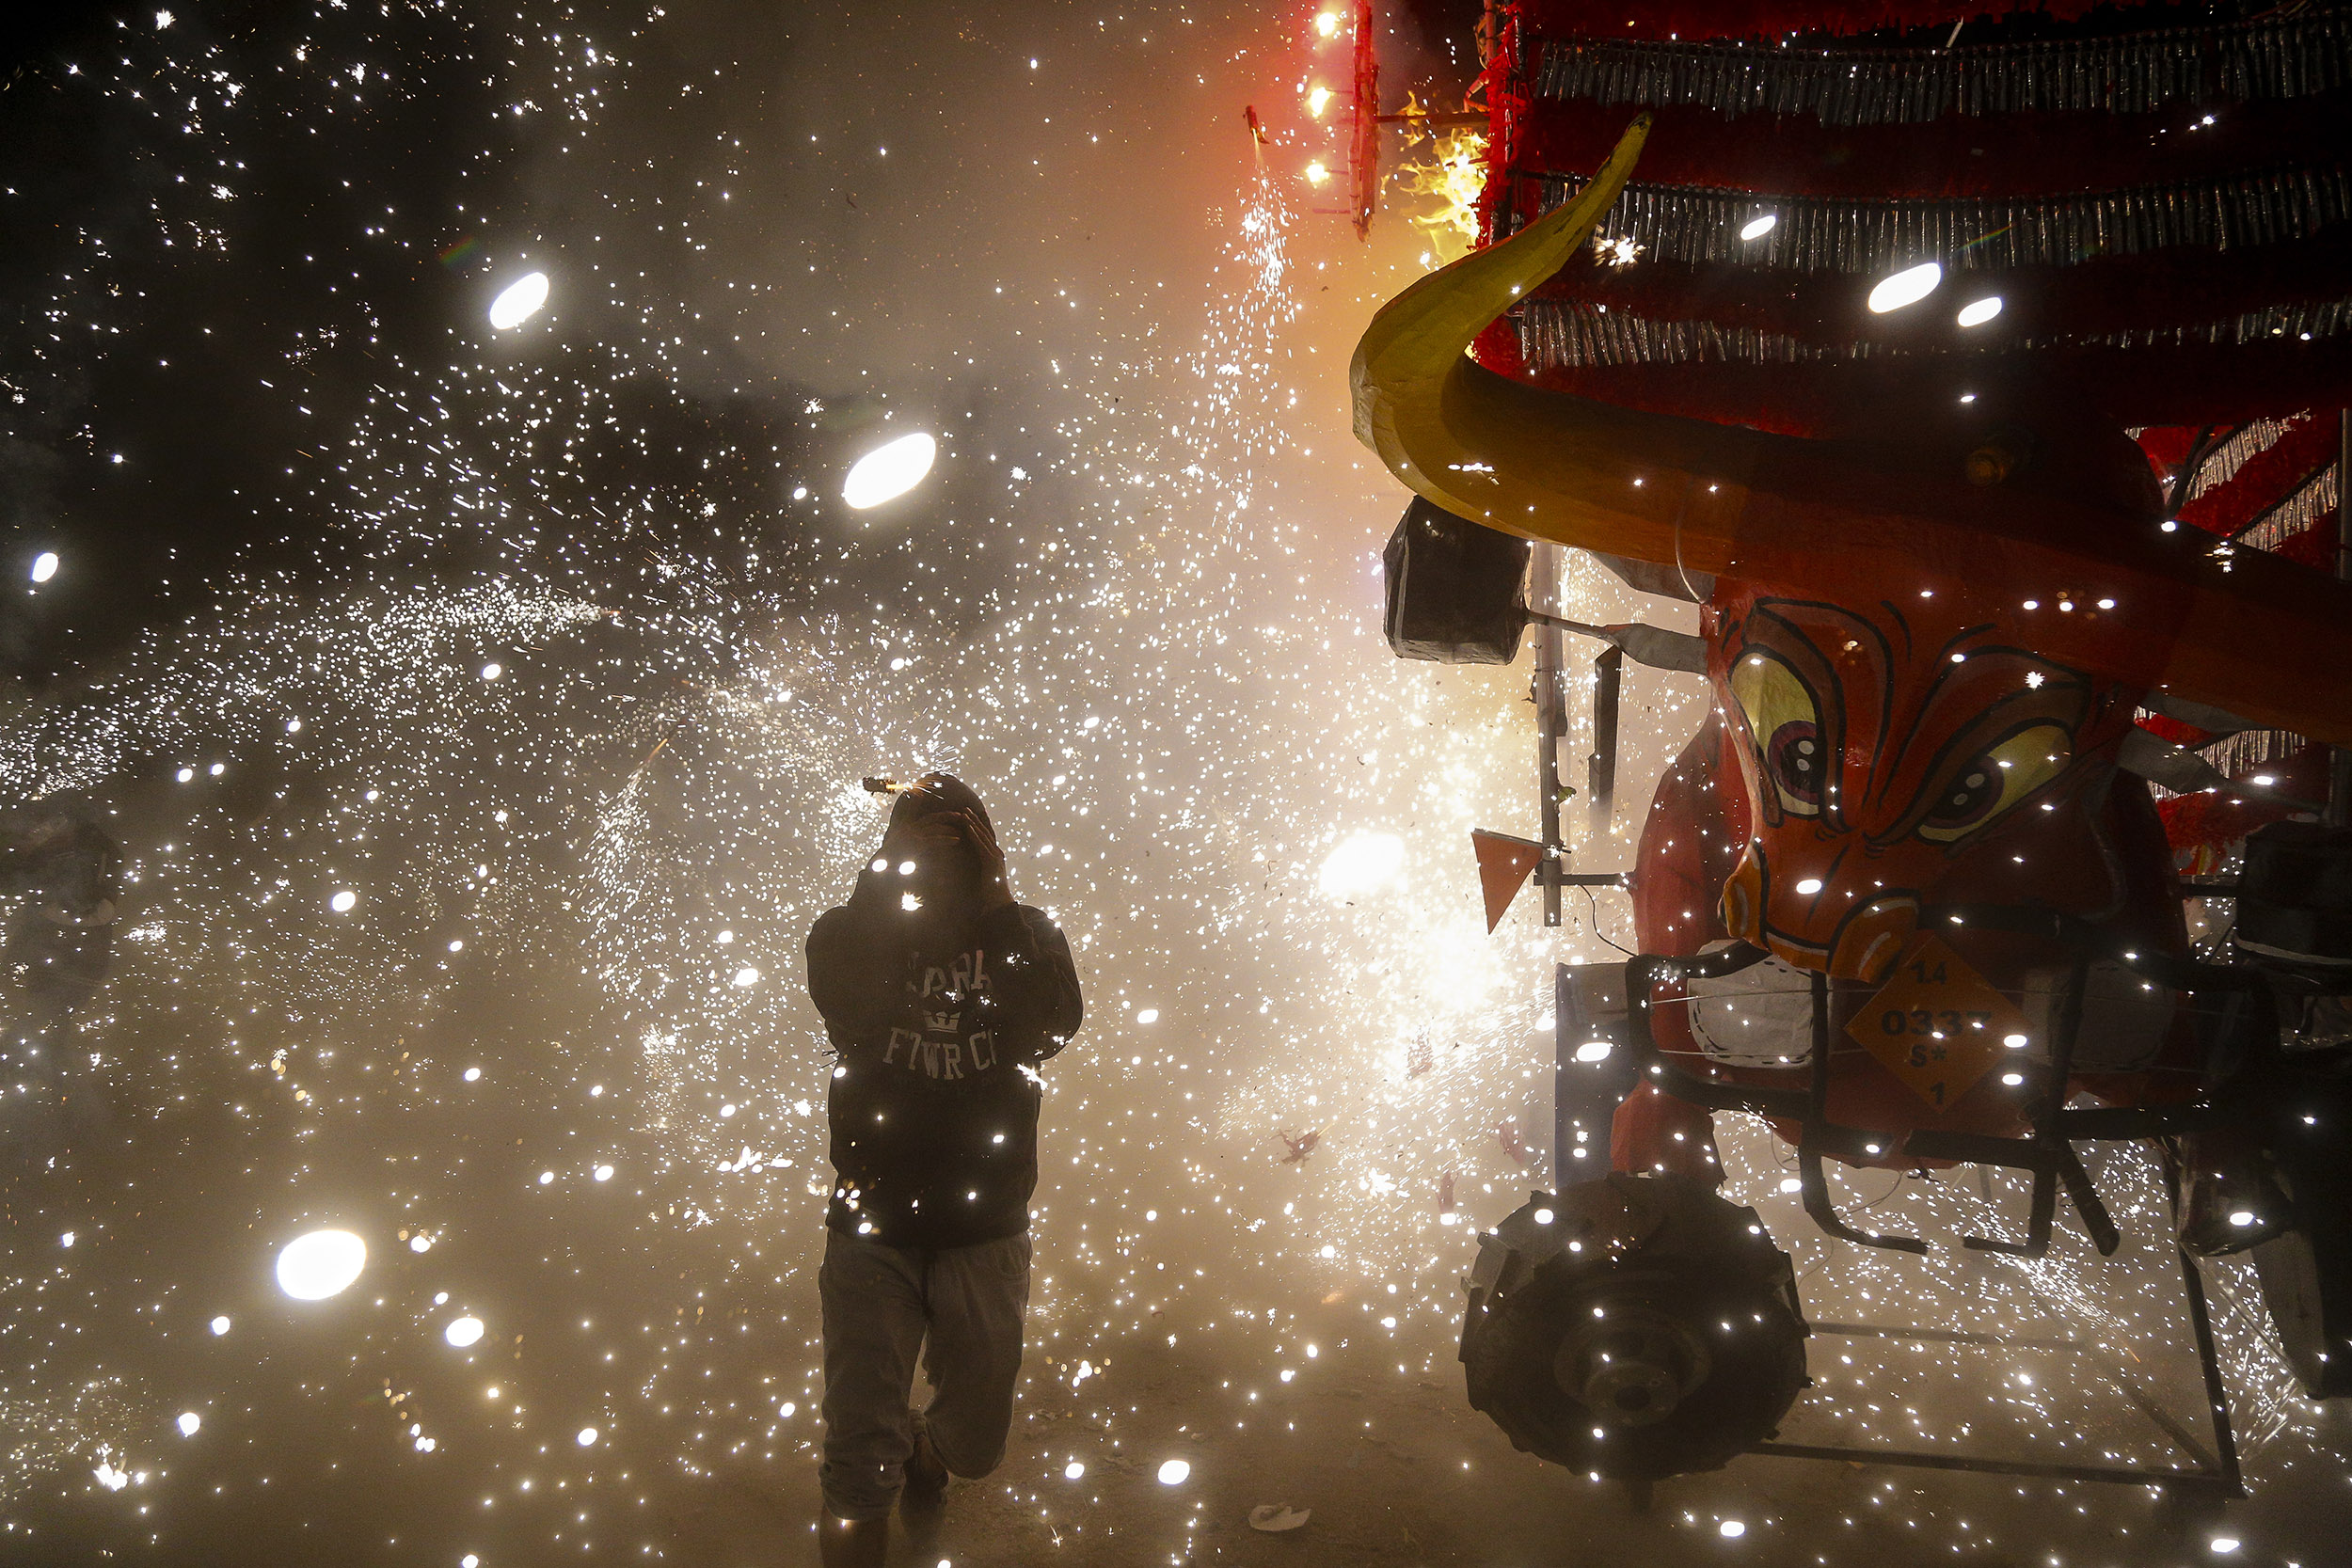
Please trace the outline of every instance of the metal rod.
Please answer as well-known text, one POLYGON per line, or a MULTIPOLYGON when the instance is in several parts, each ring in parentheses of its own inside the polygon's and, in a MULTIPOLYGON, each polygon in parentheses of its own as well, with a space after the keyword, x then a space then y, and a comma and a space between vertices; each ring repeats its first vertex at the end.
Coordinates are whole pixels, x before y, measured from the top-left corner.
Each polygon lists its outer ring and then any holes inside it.
POLYGON ((2233 1474, 2225 1476, 2199 1470, 2075 1465, 1929 1454, 1859 1447, 1798 1445, 1766 1442, 1752 1446, 1747 1451, 1762 1455, 2034 1477, 2059 1480, 2164 1486, 2235 1497, 2243 1493, 2233 1474))
MULTIPOLYGON (((2190 498, 2196 479, 2212 451, 2229 438, 2228 435, 2219 435, 2220 426, 2207 425, 2198 431, 2183 462, 2171 480, 2165 504, 2165 516, 2173 518, 2190 498)), ((2233 428, 2229 435, 2236 434, 2233 428)))
MULTIPOLYGON (((2339 579, 2352 579, 2352 407, 2340 412, 2340 436, 2337 467, 2338 503, 2337 508, 2338 542, 2334 573, 2339 579)), ((2332 746, 2325 822, 2335 828, 2352 827, 2352 748, 2332 746)))
POLYGON ((1977 1344, 2005 1348, 2018 1348, 2085 1353, 2100 1348, 2086 1341, 2036 1339, 1965 1331, 1816 1322, 1809 1324, 1815 1333, 1977 1344))
POLYGON ((2098 1251, 2102 1257, 2112 1256, 2120 1245, 2120 1233, 2099 1197, 2086 1169, 2071 1144, 2060 1137, 2056 1144, 2056 1170, 2098 1251))
POLYGON ((1827 1101, 1830 1081, 1827 979, 1817 970, 1808 976, 1811 998, 1811 1072, 1807 1115, 1801 1128, 1798 1153, 1802 1199, 1807 1212, 1823 1231, 1858 1243, 1920 1254, 1927 1252, 1926 1244, 1917 1239, 1864 1232, 1848 1226, 1836 1212, 1829 1195, 1818 1134, 1827 1124, 1827 1101))
MULTIPOLYGON (((1914 1341, 1961 1343, 2010 1350, 2025 1349, 2093 1355, 2104 1347, 2084 1341, 2020 1338, 1975 1332, 1817 1322, 1809 1325, 1815 1333, 1847 1337, 1877 1337, 1914 1341)), ((2175 1418, 2156 1404, 2122 1369, 2108 1366, 2102 1369, 2109 1381, 2147 1418, 2201 1466, 2213 1470, 2218 1462, 2175 1418)))
POLYGON ((1593 706, 1593 750, 1587 761, 1587 778, 1590 836, 1596 843, 1606 837, 1613 821, 1624 650, 1613 645, 1596 658, 1593 706))
POLYGON ((2080 1022, 2089 966, 2088 955, 2078 950, 2057 999, 2050 1060, 2030 1142, 2035 1153, 2027 1241, 2023 1245, 1975 1236, 1963 1237, 1963 1245, 1979 1250, 2034 1258, 2043 1257, 2049 1244, 2058 1186, 2062 1180, 2102 1257, 2113 1254, 2121 1239, 2064 1134, 2063 1105, 2069 1095, 2072 1062, 2080 1022))
POLYGON ((1552 1176, 1555 1191, 1565 1186, 1572 1135, 1568 1127, 1569 1080, 1577 1042, 1570 1041, 1573 982, 1569 966, 1555 963, 1555 1053, 1553 1103, 1552 1176))
POLYGON ((1598 639, 1612 643, 1615 643, 1615 635, 1607 627, 1579 621, 1532 608, 1528 610, 1528 619, 1532 623, 1598 639))
POLYGON ((1963 1245, 1975 1250, 2024 1257, 2039 1257, 2046 1250, 2055 1206, 2055 1191, 2047 1169, 2036 1165, 2030 1167, 2033 1180, 2030 1198, 2028 1241, 2017 1243, 1976 1235, 1963 1235, 1963 1245))
POLYGON ((2173 1416, 2159 1405, 2133 1380, 2109 1367, 2106 1370, 2108 1381, 2153 1424, 2171 1437, 2175 1444, 2202 1468, 2214 1471, 2219 1463, 2173 1416))
POLYGON ((2178 1248, 2185 1290, 2222 1471, 2232 1496, 2242 1496, 2244 1491, 2225 1388, 2220 1374, 2207 1305, 2196 1263, 2185 1248, 2178 1248))
MULTIPOLYGON (((1563 653, 1561 633, 1545 616, 1535 626, 1535 670, 1533 693, 1536 709, 1539 834, 1544 852, 1534 873, 1543 894, 1544 924, 1551 928, 1562 925, 1560 800, 1558 752, 1565 727, 1565 703, 1561 680, 1563 653)), ((1540 596, 1547 607, 1555 601, 1559 568, 1557 546, 1537 541, 1530 554, 1531 600, 1540 596)))

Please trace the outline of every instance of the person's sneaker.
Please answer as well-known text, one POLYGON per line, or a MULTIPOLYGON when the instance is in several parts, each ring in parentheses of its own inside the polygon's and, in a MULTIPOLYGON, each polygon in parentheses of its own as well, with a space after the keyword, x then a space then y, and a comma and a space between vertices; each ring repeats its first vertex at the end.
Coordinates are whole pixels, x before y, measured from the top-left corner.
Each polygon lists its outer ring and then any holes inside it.
POLYGON ((914 1435, 914 1449, 906 1465, 899 1504, 901 1513, 913 1518, 937 1515, 943 1507, 950 1474, 930 1444, 926 1418, 920 1409, 911 1409, 910 1414, 914 1435))

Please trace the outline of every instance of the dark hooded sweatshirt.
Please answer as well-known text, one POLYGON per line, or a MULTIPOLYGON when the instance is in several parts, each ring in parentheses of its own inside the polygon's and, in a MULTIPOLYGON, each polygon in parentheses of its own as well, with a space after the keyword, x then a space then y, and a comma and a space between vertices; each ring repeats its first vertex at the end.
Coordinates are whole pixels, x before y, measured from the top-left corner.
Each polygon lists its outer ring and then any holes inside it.
POLYGON ((1060 1050, 1081 1024, 1082 1002, 1067 939, 1044 912, 1020 905, 952 919, 917 918, 902 910, 895 867, 863 870, 850 901, 819 917, 807 942, 809 987, 837 1056, 827 1101, 835 1185, 827 1214, 831 1228, 904 1248, 933 1249, 975 1244, 1025 1232, 1037 1175, 1036 1128, 1043 1081, 1035 1069, 1060 1050))

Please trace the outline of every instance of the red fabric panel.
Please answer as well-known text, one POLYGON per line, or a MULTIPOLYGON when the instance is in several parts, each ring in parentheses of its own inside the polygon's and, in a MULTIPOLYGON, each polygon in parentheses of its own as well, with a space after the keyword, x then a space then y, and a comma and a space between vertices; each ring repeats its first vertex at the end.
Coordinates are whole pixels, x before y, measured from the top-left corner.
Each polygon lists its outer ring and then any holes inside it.
MULTIPOLYGON (((2276 794, 2261 797, 2240 796, 2228 788, 2172 798, 2156 803, 2168 842, 2176 853, 2197 849, 2214 850, 2229 846, 2261 826, 2295 816, 2300 808, 2279 799, 2308 801, 2324 799, 2328 791, 2330 748, 2307 742, 2283 759, 2241 769, 2240 779, 2262 773, 2276 779, 2276 794)), ((2209 861, 2196 869, 2213 870, 2209 861)))
POLYGON ((2337 551, 2337 525, 2333 519, 2324 519, 2280 542, 2271 552, 2299 564, 2332 575, 2335 569, 2337 551))
POLYGON ((1830 33, 1847 35, 1891 27, 1946 26, 1963 19, 2037 10, 2061 20, 2083 16, 2102 0, 1525 0, 1518 8, 1531 32, 1637 40, 1783 37, 1792 33, 1830 33))
POLYGON ((2169 486, 2171 477, 2186 457, 2197 433, 2195 429, 2184 426, 2152 426, 2143 430, 2137 440, 2149 457, 2152 467, 2159 483, 2169 486))
MULTIPOLYGON (((1660 108, 1634 177, 1637 181, 1840 198, 2039 196, 2117 188, 2307 163, 2340 140, 2342 126, 2352 122, 2352 93, 2218 105, 2216 126, 2190 130, 2199 114, 2185 106, 2153 115, 2017 114, 1985 117, 1950 116, 1924 124, 1833 128, 1808 116, 1752 114, 1729 118, 1689 104, 1660 108)), ((1518 133, 1516 167, 1551 173, 1587 174, 1604 160, 1639 105, 1538 100, 1530 103, 1518 133)))
POLYGON ((2287 495, 2292 487, 2334 455, 2338 436, 2333 420, 2313 420, 2297 424, 2265 451, 2249 459, 2227 483, 2209 489, 2204 495, 2184 506, 2179 515, 2182 521, 2226 537, 2287 495))
MULTIPOLYGON (((2235 797, 2221 789, 2169 799, 2158 803, 2158 812, 2164 822, 2168 843, 2175 852, 2217 847, 2243 838, 2256 828, 2295 816, 2297 808, 2274 800, 2235 797)), ((2302 770, 2303 756, 2299 755, 2289 767, 2272 769, 2285 777, 2291 769, 2302 770)))
POLYGON ((1472 358, 1481 365, 1499 373, 1526 377, 1526 367, 1520 354, 1518 337, 1515 327, 1506 320, 1499 320, 1484 330, 1474 341, 1470 352, 1472 358))
POLYGON ((1613 1116, 1610 1147, 1612 1170, 1643 1174, 1662 1171, 1685 1176, 1712 1187, 1721 1184, 1725 1176, 1716 1149, 1710 1112, 1666 1094, 1649 1082, 1638 1084, 1613 1116))
POLYGON ((2143 714, 2137 719, 2137 725, 2162 739, 2176 745, 2195 749, 2210 743, 2215 737, 2211 733, 2190 724, 2158 714, 2143 714))

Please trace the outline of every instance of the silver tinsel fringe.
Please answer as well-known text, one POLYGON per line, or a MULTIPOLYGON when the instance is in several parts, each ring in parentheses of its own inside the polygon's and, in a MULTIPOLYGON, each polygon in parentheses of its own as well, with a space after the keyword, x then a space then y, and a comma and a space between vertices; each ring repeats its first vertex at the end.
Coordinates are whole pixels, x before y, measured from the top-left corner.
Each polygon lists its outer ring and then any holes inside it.
POLYGON ((2298 735, 2280 730, 2264 729, 2239 732, 2199 750, 2201 756, 2225 776, 2236 778, 2265 765, 2288 762, 2312 742, 2298 735))
MULTIPOLYGON (((1687 263, 1748 264, 1793 271, 1875 274, 1932 261, 1949 269, 1998 271, 2029 266, 2071 265, 2103 256, 2139 254, 2178 246, 2229 248, 2304 239, 2325 225, 2352 219, 2352 170, 2342 164, 2055 198, 1851 200, 1769 196, 1747 191, 1630 183, 1603 224, 1611 237, 1630 237, 1651 257, 1687 263), (1741 227, 1765 213, 1778 219, 1770 232, 1751 242, 1740 239, 1741 227)), ((1586 182, 1583 176, 1541 175, 1539 205, 1547 213, 1571 199, 1586 182)))
MULTIPOLYGON (((1779 364, 1909 357, 1920 353, 1951 354, 1944 344, 1922 349, 1860 341, 1825 344, 1804 343, 1789 336, 1697 320, 1656 320, 1622 310, 1611 311, 1588 301, 1536 298, 1521 308, 1517 326, 1525 362, 1539 369, 1613 368, 1637 365, 1719 362, 1779 364)), ((2061 334, 2043 337, 1979 340, 1976 352, 2085 347, 2137 348, 2247 344, 2283 337, 2321 339, 2352 330, 2352 297, 2308 306, 2274 307, 2194 326, 2132 329, 2111 334, 2061 334)))
POLYGON ((2288 432, 2308 421, 2311 416, 2306 412, 2279 420, 2259 418, 2243 427, 2206 457, 2191 487, 2187 499, 2192 501, 2233 479, 2245 463, 2271 447, 2288 432))
POLYGON ((2214 28, 2174 28, 2097 39, 1951 49, 1798 51, 1739 43, 1627 42, 1580 38, 1547 40, 1534 82, 1542 98, 1653 106, 1693 104, 1729 116, 1752 113, 1805 114, 1835 126, 1922 123, 1951 114, 1978 116, 2027 112, 2147 113, 2163 107, 2310 96, 2352 87, 2352 15, 2334 9, 2313 9, 2214 28))
POLYGON ((2269 552, 2336 513, 2339 498, 2339 475, 2332 463, 2316 473, 2233 542, 2240 546, 2269 552))

